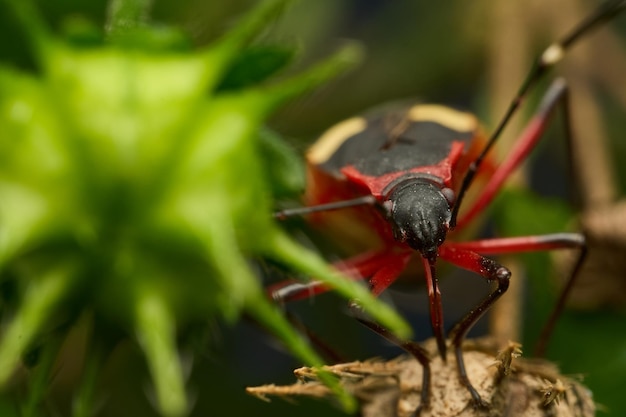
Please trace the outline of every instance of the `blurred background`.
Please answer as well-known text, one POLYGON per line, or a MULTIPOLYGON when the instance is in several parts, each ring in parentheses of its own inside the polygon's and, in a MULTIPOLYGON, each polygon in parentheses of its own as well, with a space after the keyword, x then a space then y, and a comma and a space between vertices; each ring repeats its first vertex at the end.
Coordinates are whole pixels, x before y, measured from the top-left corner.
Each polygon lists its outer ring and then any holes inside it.
MULTIPOLYGON (((301 154, 318 135, 334 123, 385 101, 410 98, 450 105, 476 113, 490 133, 524 78, 535 55, 600 3, 592 0, 518 1, 499 2, 494 0, 432 2, 423 0, 300 0, 267 33, 264 41, 297 45, 301 52, 294 70, 331 53, 347 41, 359 41, 368 53, 359 67, 316 92, 294 102, 275 115, 271 123, 301 154)), ((566 76, 572 91, 572 121, 576 141, 574 171, 580 176, 577 183, 569 177, 561 120, 559 116, 535 155, 527 174, 517 177, 515 184, 527 184, 531 193, 513 191, 495 204, 492 227, 507 235, 563 230, 605 209, 612 214, 603 215, 607 237, 593 235, 591 253, 593 261, 583 277, 588 285, 575 296, 579 306, 584 303, 585 311, 577 310, 564 317, 548 354, 568 374, 583 374, 600 404, 614 416, 626 414, 626 405, 618 398, 626 383, 626 266, 620 263, 626 250, 626 212, 618 204, 626 183, 626 164, 621 163, 626 154, 626 14, 583 41, 552 74, 566 76), (572 196, 569 184, 579 184, 572 196)), ((292 370, 300 365, 259 328, 244 321, 233 328, 217 323, 199 330, 203 353, 190 359, 189 388, 195 401, 194 416, 249 415, 343 415, 335 406, 304 399, 297 406, 277 399, 268 405, 245 394, 245 387, 268 383, 287 384, 294 382, 292 370)), ((364 329, 347 315, 345 302, 331 294, 288 307, 348 360, 382 356, 389 358, 401 353, 364 329)), ((149 379, 142 356, 135 345, 117 346, 103 377, 100 416, 156 416, 151 405, 149 379)), ((155 0, 152 19, 159 24, 182 27, 197 45, 206 44, 231 26, 253 1, 237 0, 223 2, 155 0)), ((499 301, 503 306, 532 305, 523 323, 524 340, 528 342, 528 353, 559 285, 551 281, 553 258, 524 256, 520 263, 525 266, 519 277, 535 277, 526 288, 499 301)), ((447 325, 470 309, 489 288, 479 277, 471 277, 445 269, 442 289, 447 325)), ((52 26, 59 29, 65 17, 79 14, 97 23, 104 22, 106 1, 61 0, 37 3, 52 26)), ((414 325, 418 339, 430 337, 425 294, 417 287, 399 287, 386 295, 414 325)), ((25 45, 12 23, 0 12, 0 61, 24 68, 33 66, 25 45)), ((59 375, 51 382, 50 415, 61 415, 70 400, 77 373, 70 357, 61 360, 59 375)), ((541 83, 506 132, 496 152, 504 156, 550 80, 541 83)), ((270 283, 284 278, 276 268, 259 263, 259 275, 270 283)), ((489 320, 483 319, 472 335, 487 334, 489 320)), ((497 313, 508 328, 519 326, 514 319, 507 325, 510 312, 497 313)), ((294 231, 306 241, 308 234, 296 224, 294 231)), ((0 406, 12 410, 12 398, 6 397, 0 406)), ((81 343, 79 330, 69 343, 81 343)), ((556 265, 566 265, 569 260, 560 257, 556 265)))

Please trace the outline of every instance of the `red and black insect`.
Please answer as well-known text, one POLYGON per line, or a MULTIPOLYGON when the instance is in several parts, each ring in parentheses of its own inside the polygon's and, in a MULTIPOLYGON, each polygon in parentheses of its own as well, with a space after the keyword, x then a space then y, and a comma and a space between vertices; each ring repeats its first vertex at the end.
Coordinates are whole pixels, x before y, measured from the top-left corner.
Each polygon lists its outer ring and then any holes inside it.
MULTIPOLYGON (((311 214, 312 220, 357 243, 376 241, 373 249, 337 264, 338 268, 357 279, 368 279, 373 294, 379 294, 392 284, 417 254, 423 265, 430 305, 431 323, 441 357, 446 358, 446 339, 436 265, 439 259, 477 273, 497 286, 453 327, 446 336, 454 349, 460 378, 477 406, 485 404, 469 380, 465 370, 461 347, 463 339, 471 328, 508 288, 511 273, 507 268, 485 255, 571 248, 580 250, 579 259, 543 334, 549 334, 586 253, 584 236, 579 233, 558 233, 535 236, 509 237, 461 242, 453 240, 493 199, 505 181, 526 157, 540 139, 554 112, 560 106, 568 115, 568 90, 564 80, 556 80, 550 86, 534 116, 506 158, 498 164, 489 152, 528 92, 580 37, 626 8, 626 0, 608 1, 584 20, 566 37, 548 47, 538 59, 494 132, 488 138, 483 134, 478 121, 473 115, 442 106, 421 104, 393 106, 342 122, 323 135, 307 154, 308 170, 307 207, 277 213, 279 218, 297 214, 311 214), (485 177, 485 184, 472 199, 464 197, 477 177, 485 177)), ((385 329, 369 320, 355 307, 357 318, 368 327, 406 349, 425 367, 421 401, 422 407, 428 406, 430 373, 428 356, 420 346, 412 342, 400 340, 385 329)), ((327 290, 322 284, 314 281, 310 283, 284 283, 270 289, 274 298, 280 301, 289 301, 312 296, 327 290)), ((571 133, 567 121, 564 132, 571 143, 571 133)))

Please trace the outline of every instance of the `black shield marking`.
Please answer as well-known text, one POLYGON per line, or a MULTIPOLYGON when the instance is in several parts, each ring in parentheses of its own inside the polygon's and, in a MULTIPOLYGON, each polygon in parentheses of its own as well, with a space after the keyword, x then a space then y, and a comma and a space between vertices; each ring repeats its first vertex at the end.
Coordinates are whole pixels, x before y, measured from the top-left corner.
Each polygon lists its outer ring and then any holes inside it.
POLYGON ((475 131, 460 132, 433 121, 411 121, 405 118, 400 118, 396 112, 391 119, 387 116, 381 116, 370 118, 366 129, 343 142, 334 154, 320 166, 324 170, 331 172, 337 172, 345 166, 352 165, 363 174, 371 176, 379 176, 390 173, 409 170, 418 167, 435 165, 448 156, 454 141, 470 142, 474 135, 475 131))

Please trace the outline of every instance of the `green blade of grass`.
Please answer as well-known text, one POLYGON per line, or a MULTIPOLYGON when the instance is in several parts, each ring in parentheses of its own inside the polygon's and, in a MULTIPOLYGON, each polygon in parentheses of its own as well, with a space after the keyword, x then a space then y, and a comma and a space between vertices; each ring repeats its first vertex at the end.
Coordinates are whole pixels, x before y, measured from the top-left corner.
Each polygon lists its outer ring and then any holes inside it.
POLYGON ((279 231, 267 237, 268 255, 298 271, 306 274, 313 279, 321 281, 329 286, 346 298, 358 300, 368 314, 399 337, 405 339, 411 336, 412 330, 406 321, 397 313, 372 295, 365 286, 346 277, 334 270, 322 259, 311 251, 307 250, 294 242, 287 236, 279 231))
POLYGON ((57 305, 61 303, 71 286, 73 279, 76 274, 76 267, 71 263, 63 263, 47 270, 39 276, 35 277, 29 284, 20 307, 4 332, 2 341, 0 345, 0 387, 5 386, 20 360, 22 354, 32 341, 36 335, 51 316, 57 305))
POLYGON ((138 341, 145 353, 155 386, 158 409, 166 417, 180 417, 187 413, 188 406, 184 387, 183 374, 176 346, 175 325, 175 319, 161 296, 147 288, 143 288, 142 291, 137 291, 137 298, 135 306, 135 327, 138 341))

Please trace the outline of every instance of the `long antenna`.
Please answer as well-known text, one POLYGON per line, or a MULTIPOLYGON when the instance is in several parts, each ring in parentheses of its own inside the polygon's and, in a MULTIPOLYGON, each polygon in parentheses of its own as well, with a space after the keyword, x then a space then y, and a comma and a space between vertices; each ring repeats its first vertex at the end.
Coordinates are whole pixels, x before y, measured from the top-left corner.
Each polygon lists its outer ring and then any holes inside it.
POLYGON ((579 39, 626 8, 626 0, 611 0, 601 5, 590 15, 582 21, 570 32, 560 40, 550 45, 535 61, 528 74, 497 127, 490 137, 483 150, 471 164, 467 173, 463 180, 452 214, 450 225, 451 229, 455 227, 460 206, 465 195, 485 157, 499 138, 502 132, 525 98, 530 89, 541 79, 544 74, 563 58, 566 51, 579 39))

